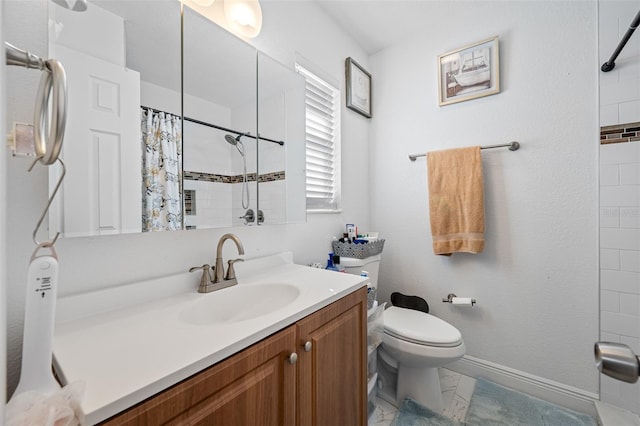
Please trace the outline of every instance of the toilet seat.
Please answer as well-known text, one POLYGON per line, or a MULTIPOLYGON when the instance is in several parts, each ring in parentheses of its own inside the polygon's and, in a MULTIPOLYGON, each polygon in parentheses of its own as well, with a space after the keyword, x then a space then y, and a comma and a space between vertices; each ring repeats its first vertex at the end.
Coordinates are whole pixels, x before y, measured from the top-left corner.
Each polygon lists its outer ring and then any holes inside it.
POLYGON ((443 320, 432 315, 419 311, 392 306, 384 311, 384 327, 385 333, 398 339, 420 345, 439 347, 454 347, 459 346, 462 342, 462 335, 455 327, 443 320))

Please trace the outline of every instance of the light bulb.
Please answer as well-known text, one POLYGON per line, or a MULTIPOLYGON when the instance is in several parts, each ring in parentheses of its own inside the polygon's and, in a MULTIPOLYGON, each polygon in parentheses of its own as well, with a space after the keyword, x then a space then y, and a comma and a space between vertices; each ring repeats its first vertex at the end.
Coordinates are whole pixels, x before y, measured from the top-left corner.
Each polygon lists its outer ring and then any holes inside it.
POLYGON ((260 3, 256 0, 225 0, 224 6, 225 16, 231 29, 235 32, 243 36, 251 38, 256 37, 260 32, 262 24, 262 13, 260 3))

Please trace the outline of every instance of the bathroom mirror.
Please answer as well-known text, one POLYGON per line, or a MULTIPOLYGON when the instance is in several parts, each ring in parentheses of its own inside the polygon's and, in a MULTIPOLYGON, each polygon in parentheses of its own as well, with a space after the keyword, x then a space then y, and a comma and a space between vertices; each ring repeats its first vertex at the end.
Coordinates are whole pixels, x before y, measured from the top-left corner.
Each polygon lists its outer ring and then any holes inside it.
POLYGON ((184 150, 185 223, 188 229, 198 229, 214 227, 230 227, 247 223, 256 224, 257 208, 257 100, 256 49, 186 6, 184 10, 183 51, 184 150))
MULTIPOLYGON (((66 237, 128 233, 154 229, 182 229, 182 221, 180 189, 181 159, 181 4, 174 0, 136 1, 93 0, 85 12, 73 12, 49 1, 49 56, 59 59, 66 67, 68 92, 68 115, 62 157, 66 164, 66 174, 61 192, 50 215, 50 232, 59 231, 66 237), (156 214, 158 208, 169 209, 173 214, 166 224, 156 214), (159 145, 164 145, 162 152, 172 154, 163 158, 158 156, 159 145), (152 196, 159 192, 166 193, 164 199, 152 196), (170 166, 158 173, 159 164, 170 166), (143 190, 141 171, 143 170, 146 194, 143 190)), ((50 187, 57 181, 56 171, 51 167, 50 187)))
POLYGON ((301 75, 259 51, 258 57, 258 133, 260 137, 258 146, 259 194, 259 208, 264 218, 264 224, 301 223, 306 219, 305 208, 305 170, 304 163, 305 141, 305 80, 301 75))
MULTIPOLYGON (((258 224, 258 212, 263 211, 264 224, 300 223, 306 220, 304 196, 304 81, 299 75, 186 6, 181 29, 181 4, 174 0, 156 0, 151 14, 148 1, 94 0, 86 12, 71 12, 48 1, 50 22, 49 35, 50 56, 63 60, 69 77, 69 117, 62 157, 68 165, 62 192, 56 197, 50 217, 50 233, 61 232, 64 237, 89 236, 177 229, 197 229, 258 224), (154 147, 170 144, 170 157, 160 159, 154 147), (172 166, 160 173, 165 182, 158 183, 158 163, 172 166), (284 141, 284 145, 257 139, 258 132, 264 139, 284 141), (259 114, 263 114, 262 127, 258 130, 259 114), (263 156, 262 168, 258 169, 259 156, 263 156), (157 214, 160 207, 170 214, 157 214), (185 41, 181 52, 181 31, 185 41)), ((50 168, 50 190, 54 186, 59 171, 50 168)))

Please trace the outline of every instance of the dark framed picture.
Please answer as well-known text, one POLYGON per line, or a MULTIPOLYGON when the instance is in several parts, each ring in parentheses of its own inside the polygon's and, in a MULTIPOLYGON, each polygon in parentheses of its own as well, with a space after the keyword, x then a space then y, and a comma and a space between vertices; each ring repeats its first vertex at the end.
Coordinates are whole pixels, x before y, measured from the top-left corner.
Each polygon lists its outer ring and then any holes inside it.
POLYGON ((346 106, 366 117, 371 119, 371 74, 350 57, 345 60, 346 86, 346 106))
POLYGON ((499 46, 497 36, 443 54, 438 56, 439 94, 439 105, 441 106, 500 93, 499 58, 499 46))

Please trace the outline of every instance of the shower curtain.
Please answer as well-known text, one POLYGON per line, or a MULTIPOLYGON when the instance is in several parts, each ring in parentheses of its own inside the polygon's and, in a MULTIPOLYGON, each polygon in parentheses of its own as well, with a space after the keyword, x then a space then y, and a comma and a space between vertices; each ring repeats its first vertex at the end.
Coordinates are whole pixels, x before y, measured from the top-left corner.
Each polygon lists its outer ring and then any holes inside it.
POLYGON ((141 108, 141 119, 143 163, 142 178, 143 183, 142 192, 142 228, 143 232, 182 229, 182 207, 179 176, 181 168, 182 131, 180 118, 164 112, 157 112, 151 109, 146 110, 141 108))

